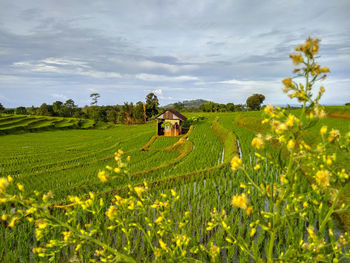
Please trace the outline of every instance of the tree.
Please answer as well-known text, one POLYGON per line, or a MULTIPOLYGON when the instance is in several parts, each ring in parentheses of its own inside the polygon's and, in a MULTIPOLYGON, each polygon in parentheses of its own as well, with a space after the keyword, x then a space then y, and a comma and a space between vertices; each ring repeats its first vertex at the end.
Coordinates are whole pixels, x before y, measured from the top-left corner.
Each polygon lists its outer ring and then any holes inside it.
POLYGON ((232 103, 227 103, 226 106, 226 110, 232 112, 236 111, 235 110, 235 105, 232 103))
POLYGON ((62 112, 63 102, 59 101, 56 101, 52 104, 54 115, 58 116, 62 115, 62 112))
POLYGON ((110 109, 109 111, 108 109, 107 116, 107 120, 110 122, 117 123, 118 119, 118 112, 114 109, 110 109))
POLYGON ((149 119, 153 116, 158 114, 159 111, 158 110, 159 102, 157 96, 153 93, 149 93, 146 97, 146 113, 147 119, 149 119))
POLYGON ((261 105, 265 99, 265 96, 261 94, 253 94, 252 96, 248 97, 248 99, 246 101, 247 106, 252 110, 259 110, 261 105))
POLYGON ((64 116, 67 117, 72 117, 74 113, 76 107, 77 107, 72 99, 69 99, 64 103, 63 108, 64 116))
POLYGON ((174 109, 178 111, 179 111, 183 110, 185 106, 184 107, 184 103, 180 102, 177 102, 172 105, 174 105, 174 109))
POLYGON ((5 109, 1 103, 0 104, 0 111, 1 113, 4 109, 5 111, 5 109))
POLYGON ((97 105, 98 99, 100 96, 100 94, 98 93, 92 93, 91 95, 90 93, 90 98, 92 98, 91 106, 92 105, 97 105))
POLYGON ((51 105, 46 105, 48 104, 44 103, 37 109, 37 115, 46 116, 52 116, 53 114, 53 110, 51 105))
POLYGON ((28 114, 27 113, 27 111, 25 107, 21 106, 19 107, 17 107, 15 111, 15 114, 22 115, 28 114))

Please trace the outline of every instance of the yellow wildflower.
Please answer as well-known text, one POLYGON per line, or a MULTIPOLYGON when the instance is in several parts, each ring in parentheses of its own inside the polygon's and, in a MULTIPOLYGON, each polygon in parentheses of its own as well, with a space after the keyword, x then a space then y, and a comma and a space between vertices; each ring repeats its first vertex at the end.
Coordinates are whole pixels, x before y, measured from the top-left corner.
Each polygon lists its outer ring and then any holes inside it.
POLYGON ((1 220, 6 221, 8 216, 6 214, 2 214, 1 219, 1 220))
POLYGON ((247 209, 248 200, 245 194, 244 193, 241 195, 234 195, 232 198, 232 203, 230 203, 234 206, 236 206, 240 208, 245 210, 246 209, 247 209))
POLYGON ((9 175, 7 178, 9 183, 11 183, 13 180, 13 178, 9 175))
POLYGON ((284 132, 284 131, 288 129, 287 128, 286 124, 282 123, 278 125, 275 130, 276 132, 276 133, 280 134, 284 132))
POLYGON ((7 187, 9 183, 7 178, 1 177, 0 180, 0 192, 4 191, 6 187, 7 187))
POLYGON ((235 156, 231 161, 231 167, 233 171, 236 171, 242 163, 242 160, 237 156, 235 156))
POLYGON ((303 57, 301 55, 297 54, 291 54, 290 57, 292 60, 294 65, 297 65, 303 62, 304 62, 303 57))
POLYGON ((274 111, 274 109, 272 105, 268 105, 264 108, 264 112, 270 115, 272 115, 274 111))
POLYGON ((23 191, 24 190, 24 186, 22 184, 18 183, 17 186, 20 191, 23 191))
POLYGON ((253 139, 251 144, 254 148, 261 149, 264 147, 264 143, 263 138, 261 134, 257 134, 259 135, 253 139))
POLYGON ((260 169, 260 167, 261 169, 260 164, 258 164, 254 166, 254 169, 255 171, 260 169))
POLYGON ((293 127, 294 123, 294 122, 296 119, 294 115, 290 114, 289 114, 286 122, 286 126, 289 127, 293 127))
POLYGON ((287 147, 288 150, 293 150, 295 146, 295 140, 294 139, 290 139, 288 142, 287 147))
POLYGON ((118 167, 117 166, 114 170, 115 173, 120 173, 120 168, 118 167))
POLYGON ((111 220, 114 218, 117 213, 117 210, 115 206, 113 205, 109 207, 109 208, 105 213, 107 217, 111 220))
POLYGON ((250 237, 253 237, 254 236, 256 232, 256 228, 252 228, 250 232, 250 237))
POLYGON ((329 172, 326 170, 322 170, 317 172, 315 178, 316 176, 316 182, 320 185, 324 187, 326 187, 330 185, 329 180, 329 172))
POLYGON ((322 126, 320 130, 320 133, 322 136, 326 134, 327 132, 327 126, 322 126))
POLYGON ((18 219, 16 216, 12 218, 8 226, 12 228, 13 227, 14 227, 16 222, 18 219))
POLYGON ((209 252, 212 258, 216 258, 219 253, 220 253, 220 249, 219 247, 214 245, 212 241, 211 243, 210 247, 210 251, 209 252))
POLYGON ((162 239, 159 239, 159 244, 161 248, 162 249, 166 251, 167 251, 167 247, 166 243, 164 243, 162 239))
POLYGON ((292 79, 290 78, 286 78, 281 82, 287 87, 292 87, 292 79))
POLYGON ((105 182, 108 181, 109 176, 107 175, 105 171, 100 171, 98 174, 98 178, 99 178, 101 182, 105 182))
POLYGON ((252 212, 253 211, 253 207, 251 206, 249 206, 246 210, 246 214, 249 216, 252 212))
POLYGON ((40 229, 45 229, 47 226, 47 222, 44 220, 38 220, 36 223, 37 227, 40 229))
POLYGON ((141 197, 142 193, 146 190, 142 187, 134 187, 134 189, 138 196, 141 197))
POLYGON ((330 133, 330 135, 328 139, 329 142, 333 142, 335 139, 340 137, 340 133, 339 130, 332 129, 330 133))
POLYGON ((128 161, 126 162, 130 162, 131 158, 131 156, 127 156, 126 160, 128 161))

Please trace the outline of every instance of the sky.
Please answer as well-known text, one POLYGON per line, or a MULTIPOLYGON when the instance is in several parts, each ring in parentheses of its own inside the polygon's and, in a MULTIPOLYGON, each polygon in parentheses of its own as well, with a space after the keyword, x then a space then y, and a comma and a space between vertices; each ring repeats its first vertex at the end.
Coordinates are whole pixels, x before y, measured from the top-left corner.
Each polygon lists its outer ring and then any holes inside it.
POLYGON ((350 0, 319 0, 315 1, 293 0, 213 0, 190 0, 186 1, 148 0, 103 1, 89 0, 0 0, 0 103, 6 107, 29 106, 40 106, 43 102, 50 103, 72 99, 80 106, 91 104, 90 93, 100 93, 99 105, 112 105, 145 100, 146 95, 152 91, 156 94, 161 105, 184 100, 203 99, 224 103, 244 104, 247 98, 254 93, 265 94, 265 104, 297 104, 283 93, 281 79, 292 76, 293 65, 288 55, 309 36, 321 39, 319 64, 330 67, 331 72, 323 84, 327 90, 320 103, 340 105, 350 101, 350 0))

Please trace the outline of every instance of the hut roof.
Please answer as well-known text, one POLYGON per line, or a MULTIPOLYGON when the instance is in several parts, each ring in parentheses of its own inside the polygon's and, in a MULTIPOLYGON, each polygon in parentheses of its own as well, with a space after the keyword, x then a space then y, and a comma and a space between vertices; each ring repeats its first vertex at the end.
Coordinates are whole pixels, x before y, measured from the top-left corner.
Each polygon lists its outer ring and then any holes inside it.
POLYGON ((163 119, 174 120, 179 119, 185 121, 187 120, 187 117, 186 117, 175 110, 173 109, 168 109, 163 113, 157 116, 156 118, 159 119, 163 119))

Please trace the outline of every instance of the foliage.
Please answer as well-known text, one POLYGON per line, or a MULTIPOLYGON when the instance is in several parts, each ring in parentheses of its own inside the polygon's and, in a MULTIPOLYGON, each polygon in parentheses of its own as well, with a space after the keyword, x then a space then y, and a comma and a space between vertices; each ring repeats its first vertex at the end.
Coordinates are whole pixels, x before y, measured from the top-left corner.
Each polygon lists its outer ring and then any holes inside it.
POLYGON ((147 119, 149 119, 158 114, 159 101, 158 100, 157 96, 153 93, 149 93, 146 97, 146 113, 147 119))
POLYGON ((246 101, 246 103, 249 108, 253 110, 259 110, 261 105, 265 99, 265 96, 261 94, 252 94, 246 101))
POLYGON ((98 93, 92 93, 91 95, 90 93, 90 97, 92 100, 91 105, 97 105, 98 99, 99 97, 100 99, 100 94, 98 93))
POLYGON ((25 107, 17 107, 15 110, 15 114, 19 115, 23 115, 27 114, 27 111, 25 107))

